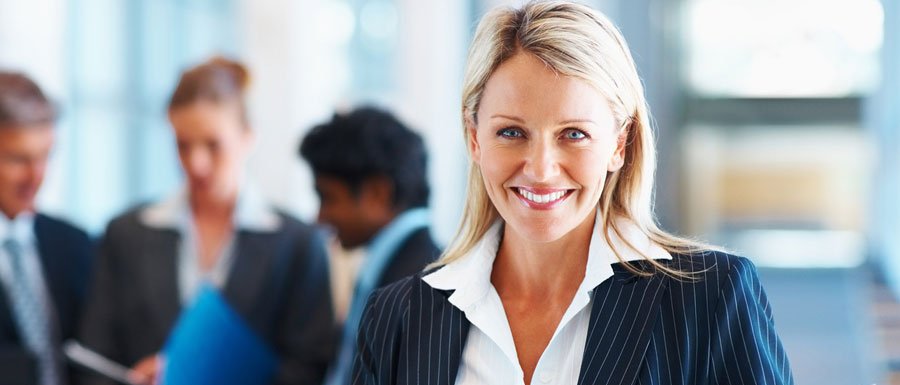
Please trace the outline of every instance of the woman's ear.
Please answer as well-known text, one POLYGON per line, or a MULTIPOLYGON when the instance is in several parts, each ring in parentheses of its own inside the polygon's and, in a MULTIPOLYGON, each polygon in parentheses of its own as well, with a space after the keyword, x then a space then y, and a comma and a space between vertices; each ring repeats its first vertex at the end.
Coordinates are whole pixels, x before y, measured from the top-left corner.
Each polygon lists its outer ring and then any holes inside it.
POLYGON ((466 113, 465 123, 466 137, 468 138, 467 145, 469 152, 470 157, 474 162, 479 163, 480 161, 480 146, 478 142, 477 133, 477 125, 474 120, 474 115, 466 113))
POLYGON ((256 133, 254 129, 248 125, 242 131, 243 134, 246 141, 252 145, 255 145, 256 141, 256 133))
POLYGON ((252 152, 256 145, 257 138, 255 132, 251 127, 247 126, 242 129, 240 134, 241 138, 242 146, 246 154, 252 152))
POLYGON ((614 172, 622 168, 625 162, 625 151, 628 143, 627 138, 630 130, 630 126, 627 126, 621 129, 617 139, 617 145, 608 164, 608 172, 614 172))

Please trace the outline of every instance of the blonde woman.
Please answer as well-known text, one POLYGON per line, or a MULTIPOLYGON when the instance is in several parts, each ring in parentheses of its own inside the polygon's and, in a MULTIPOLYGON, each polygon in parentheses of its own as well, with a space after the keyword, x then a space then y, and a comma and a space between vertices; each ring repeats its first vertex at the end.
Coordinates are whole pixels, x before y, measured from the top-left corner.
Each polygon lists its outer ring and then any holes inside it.
POLYGON ((360 328, 353 383, 364 384, 792 384, 793 380, 787 358, 774 328, 771 310, 751 262, 663 232, 653 222, 651 195, 655 163, 653 137, 642 87, 625 41, 607 17, 585 6, 561 1, 539 1, 518 9, 500 8, 483 17, 469 53, 462 102, 464 133, 471 159, 466 208, 458 235, 435 268, 376 291, 370 298, 360 328))

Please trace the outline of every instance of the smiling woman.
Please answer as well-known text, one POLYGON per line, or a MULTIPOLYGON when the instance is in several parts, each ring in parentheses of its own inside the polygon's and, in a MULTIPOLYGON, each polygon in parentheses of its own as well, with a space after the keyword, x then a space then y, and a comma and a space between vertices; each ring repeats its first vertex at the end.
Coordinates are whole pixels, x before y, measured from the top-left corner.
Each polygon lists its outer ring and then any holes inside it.
POLYGON ((480 167, 485 187, 491 202, 510 229, 510 244, 518 244, 516 237, 542 242, 558 241, 564 244, 571 244, 567 236, 589 236, 594 223, 592 215, 600 199, 607 173, 617 171, 623 166, 624 130, 619 130, 612 112, 604 97, 586 82, 572 77, 561 77, 533 54, 521 53, 513 56, 498 67, 486 83, 479 111, 480 122, 471 122, 467 127, 472 160, 480 167), (578 226, 580 232, 570 232, 578 226))
POLYGON ((786 384, 793 383, 790 367, 775 329, 771 310, 751 262, 669 234, 656 226, 652 211, 654 144, 643 89, 628 47, 614 25, 602 13, 568 1, 533 1, 518 9, 498 8, 483 17, 469 53, 462 100, 463 130, 470 154, 470 172, 465 210, 459 233, 435 268, 374 292, 361 322, 355 384, 530 384, 535 383, 624 384, 786 384))

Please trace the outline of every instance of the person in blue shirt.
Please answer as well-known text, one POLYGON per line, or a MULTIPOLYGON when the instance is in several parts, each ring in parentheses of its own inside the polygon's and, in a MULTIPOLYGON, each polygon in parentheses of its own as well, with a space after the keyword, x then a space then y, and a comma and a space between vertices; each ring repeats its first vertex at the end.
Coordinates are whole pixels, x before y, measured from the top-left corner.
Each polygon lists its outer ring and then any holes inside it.
POLYGON ((55 137, 54 123, 57 113, 53 105, 35 83, 24 74, 0 71, 0 384, 66 385, 70 383, 70 371, 63 358, 60 347, 63 341, 73 337, 82 311, 91 258, 91 243, 87 234, 74 226, 36 211, 35 198, 42 184, 55 137))
POLYGON ((366 298, 375 289, 421 271, 439 255, 440 251, 430 235, 427 207, 429 196, 429 188, 426 176, 427 156, 423 140, 391 114, 377 108, 363 107, 345 114, 336 114, 332 120, 314 127, 302 141, 299 154, 311 165, 315 180, 315 188, 320 200, 318 221, 331 227, 343 247, 347 249, 365 247, 365 256, 355 282, 355 287, 347 317, 343 327, 341 347, 325 384, 342 384, 348 382, 355 349, 356 331, 366 298))

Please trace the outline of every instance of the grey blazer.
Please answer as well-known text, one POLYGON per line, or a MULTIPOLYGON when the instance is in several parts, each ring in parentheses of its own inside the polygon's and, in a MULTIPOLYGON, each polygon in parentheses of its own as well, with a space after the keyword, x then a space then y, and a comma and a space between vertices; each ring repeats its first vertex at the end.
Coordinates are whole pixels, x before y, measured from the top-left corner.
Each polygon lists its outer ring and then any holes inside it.
MULTIPOLYGON (((276 384, 320 384, 335 348, 336 338, 330 297, 326 255, 323 243, 314 228, 279 212, 280 227, 274 232, 239 231, 234 242, 234 258, 224 290, 224 297, 269 344, 281 359, 276 384)), ((160 351, 181 310, 178 287, 177 263, 180 234, 174 230, 149 227, 142 219, 140 207, 115 219, 110 223, 100 244, 94 279, 78 337, 84 345, 127 366, 160 351)), ((85 372, 81 379, 82 384, 113 384, 107 380, 85 372)))

